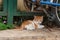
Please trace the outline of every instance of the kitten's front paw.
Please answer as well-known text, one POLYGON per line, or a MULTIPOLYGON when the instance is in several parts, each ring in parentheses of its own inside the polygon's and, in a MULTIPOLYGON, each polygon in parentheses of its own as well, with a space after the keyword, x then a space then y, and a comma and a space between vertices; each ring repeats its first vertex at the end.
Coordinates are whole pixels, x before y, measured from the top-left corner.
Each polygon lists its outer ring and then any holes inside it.
POLYGON ((30 31, 35 29, 33 28, 27 28, 27 30, 31 30, 30 31))
POLYGON ((38 25, 38 28, 41 29, 45 27, 44 25, 38 25))

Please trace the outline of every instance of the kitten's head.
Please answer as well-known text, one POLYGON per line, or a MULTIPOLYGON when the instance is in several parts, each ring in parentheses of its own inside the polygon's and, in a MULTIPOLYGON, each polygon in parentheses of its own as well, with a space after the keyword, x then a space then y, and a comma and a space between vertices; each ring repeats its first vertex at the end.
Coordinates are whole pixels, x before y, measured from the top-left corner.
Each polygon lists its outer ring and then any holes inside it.
POLYGON ((43 16, 34 16, 34 19, 35 23, 41 24, 43 21, 43 16))

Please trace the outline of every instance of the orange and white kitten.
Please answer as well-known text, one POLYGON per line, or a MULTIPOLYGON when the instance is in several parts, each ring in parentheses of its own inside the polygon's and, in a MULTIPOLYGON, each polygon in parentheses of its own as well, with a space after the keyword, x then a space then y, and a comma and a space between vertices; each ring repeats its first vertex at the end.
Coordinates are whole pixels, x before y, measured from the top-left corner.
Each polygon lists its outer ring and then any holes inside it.
POLYGON ((34 19, 32 20, 27 20, 21 23, 23 24, 20 26, 20 30, 26 29, 29 30, 41 29, 44 28, 44 25, 41 25, 42 21, 43 23, 43 16, 34 16, 34 19))

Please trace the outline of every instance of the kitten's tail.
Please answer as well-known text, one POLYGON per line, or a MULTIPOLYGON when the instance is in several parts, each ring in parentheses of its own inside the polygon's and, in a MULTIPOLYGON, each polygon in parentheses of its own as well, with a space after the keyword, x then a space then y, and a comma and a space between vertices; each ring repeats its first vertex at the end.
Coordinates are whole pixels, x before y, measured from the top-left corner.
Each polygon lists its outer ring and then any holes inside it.
POLYGON ((14 30, 15 29, 19 29, 21 32, 23 29, 23 28, 19 26, 15 26, 14 30))
POLYGON ((16 25, 15 28, 15 29, 19 29, 20 27, 16 25))

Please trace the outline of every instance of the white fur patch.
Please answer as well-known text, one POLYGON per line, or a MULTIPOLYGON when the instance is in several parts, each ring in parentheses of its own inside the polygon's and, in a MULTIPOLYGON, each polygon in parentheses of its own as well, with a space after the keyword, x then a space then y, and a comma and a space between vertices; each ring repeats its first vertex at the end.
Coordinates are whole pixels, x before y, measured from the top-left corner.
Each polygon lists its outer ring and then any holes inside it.
POLYGON ((34 30, 35 29, 33 24, 28 24, 30 25, 26 25, 25 28, 28 30, 34 30))

